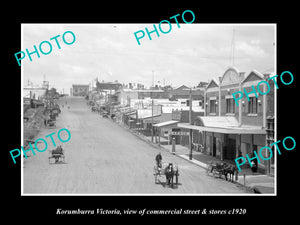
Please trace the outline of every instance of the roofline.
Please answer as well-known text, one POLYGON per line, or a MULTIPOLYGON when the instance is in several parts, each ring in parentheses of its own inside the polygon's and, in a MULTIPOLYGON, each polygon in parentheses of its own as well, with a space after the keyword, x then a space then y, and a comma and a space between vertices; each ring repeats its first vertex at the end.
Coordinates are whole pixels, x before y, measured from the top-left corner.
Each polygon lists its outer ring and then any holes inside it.
POLYGON ((206 85, 205 89, 208 89, 210 84, 213 82, 215 82, 218 87, 220 86, 218 81, 214 78, 212 78, 209 82, 207 86, 206 85))
POLYGON ((253 69, 248 73, 247 77, 246 75, 245 78, 240 82, 243 83, 244 83, 247 78, 249 77, 252 72, 259 76, 263 81, 264 79, 264 75, 257 71, 258 70, 253 69))

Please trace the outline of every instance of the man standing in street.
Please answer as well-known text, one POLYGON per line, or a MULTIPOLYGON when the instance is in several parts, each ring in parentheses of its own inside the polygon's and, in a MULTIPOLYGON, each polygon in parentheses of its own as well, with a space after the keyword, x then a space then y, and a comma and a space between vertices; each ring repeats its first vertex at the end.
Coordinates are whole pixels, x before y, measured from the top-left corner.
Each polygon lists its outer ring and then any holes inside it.
POLYGON ((160 171, 162 166, 161 161, 162 163, 162 156, 160 152, 156 155, 156 157, 155 158, 157 167, 160 174, 160 171))
POLYGON ((161 167, 162 156, 160 151, 156 156, 155 159, 158 167, 159 165, 161 167))

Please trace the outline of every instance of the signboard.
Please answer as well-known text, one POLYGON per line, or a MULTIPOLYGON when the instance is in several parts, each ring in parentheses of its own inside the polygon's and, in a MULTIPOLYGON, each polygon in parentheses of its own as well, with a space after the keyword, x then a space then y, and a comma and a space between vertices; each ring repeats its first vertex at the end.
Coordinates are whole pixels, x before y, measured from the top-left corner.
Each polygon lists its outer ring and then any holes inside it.
POLYGON ((171 132, 172 135, 176 135, 185 136, 189 136, 189 132, 185 132, 182 131, 178 132, 171 132))
POLYGON ((29 98, 23 98, 23 103, 27 105, 30 105, 31 103, 31 99, 29 98))

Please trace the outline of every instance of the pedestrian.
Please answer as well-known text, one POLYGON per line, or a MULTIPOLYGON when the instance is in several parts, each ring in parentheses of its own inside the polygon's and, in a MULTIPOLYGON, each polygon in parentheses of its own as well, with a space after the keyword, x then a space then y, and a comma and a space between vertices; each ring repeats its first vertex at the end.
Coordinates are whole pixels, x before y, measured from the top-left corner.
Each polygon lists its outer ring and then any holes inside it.
POLYGON ((45 117, 44 119, 44 124, 45 128, 47 124, 47 119, 45 117))
MULTIPOLYGON (((255 159, 251 161, 251 169, 253 173, 257 172, 257 159, 255 159)), ((253 152, 251 155, 251 158, 255 157, 254 156, 253 152)))
POLYGON ((161 161, 162 163, 162 156, 160 151, 156 156, 155 158, 158 169, 159 168, 163 167, 162 166, 161 161))

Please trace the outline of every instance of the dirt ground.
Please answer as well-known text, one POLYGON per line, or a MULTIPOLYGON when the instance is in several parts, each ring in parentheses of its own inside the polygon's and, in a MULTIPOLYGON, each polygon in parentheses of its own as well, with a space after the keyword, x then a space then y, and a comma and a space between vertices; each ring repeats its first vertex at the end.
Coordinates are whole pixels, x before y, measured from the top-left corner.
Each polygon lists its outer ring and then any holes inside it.
MULTIPOLYGON (((36 138, 43 138, 48 141, 48 149, 44 152, 36 152, 36 156, 29 153, 30 157, 23 159, 23 194, 30 194, 141 194, 244 194, 243 190, 235 184, 228 182, 223 179, 217 179, 207 175, 203 169, 177 156, 173 155, 166 151, 161 151, 164 162, 172 162, 178 165, 180 173, 178 186, 171 188, 165 185, 165 177, 159 177, 160 183, 154 184, 153 168, 155 164, 154 158, 160 150, 143 141, 116 123, 106 118, 102 118, 99 114, 91 111, 86 104, 86 100, 81 97, 67 97, 59 100, 62 112, 57 119, 56 128, 42 128, 36 138), (65 163, 53 164, 49 164, 49 151, 55 148, 52 143, 50 138, 45 138, 45 136, 55 132, 53 136, 55 143, 62 146, 65 151, 65 163), (67 128, 71 134, 71 138, 67 143, 62 143, 57 136, 57 132, 63 128, 67 128)), ((67 139, 65 132, 62 132, 62 139, 67 139)), ((39 143, 37 147, 44 148, 43 143, 39 143)))

